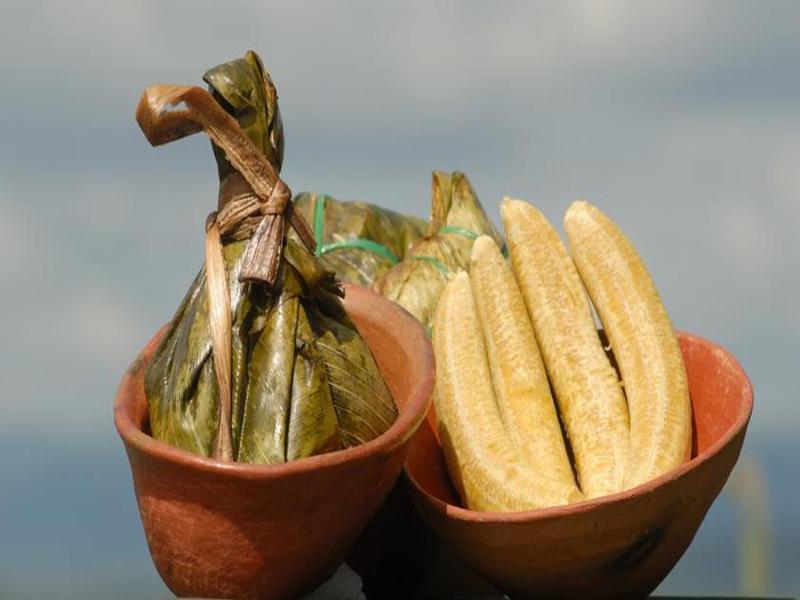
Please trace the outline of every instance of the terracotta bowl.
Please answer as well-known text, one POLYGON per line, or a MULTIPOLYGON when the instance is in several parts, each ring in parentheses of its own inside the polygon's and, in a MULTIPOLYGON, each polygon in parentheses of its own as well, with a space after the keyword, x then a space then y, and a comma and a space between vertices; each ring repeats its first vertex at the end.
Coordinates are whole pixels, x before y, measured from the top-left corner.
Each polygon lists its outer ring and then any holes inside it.
POLYGON ((332 575, 398 478, 412 437, 429 409, 434 379, 434 363, 431 346, 421 326, 412 317, 381 296, 354 285, 347 289, 345 307, 367 342, 399 408, 399 417, 386 433, 361 446, 278 465, 251 465, 221 462, 191 454, 150 438, 142 374, 161 337, 161 332, 151 340, 123 377, 114 406, 114 420, 129 457, 138 505, 151 555, 161 577, 176 595, 221 598, 291 598, 307 592, 332 575))
POLYGON ((515 597, 540 597, 641 598, 647 596, 666 576, 690 544, 704 516, 727 479, 739 455, 752 409, 753 392, 749 380, 733 356, 716 344, 690 334, 679 334, 689 381, 693 412, 694 440, 691 460, 668 474, 625 492, 565 507, 513 513, 475 512, 461 506, 448 478, 436 432, 434 410, 413 438, 405 467, 412 500, 428 526, 462 558, 497 587, 515 597))

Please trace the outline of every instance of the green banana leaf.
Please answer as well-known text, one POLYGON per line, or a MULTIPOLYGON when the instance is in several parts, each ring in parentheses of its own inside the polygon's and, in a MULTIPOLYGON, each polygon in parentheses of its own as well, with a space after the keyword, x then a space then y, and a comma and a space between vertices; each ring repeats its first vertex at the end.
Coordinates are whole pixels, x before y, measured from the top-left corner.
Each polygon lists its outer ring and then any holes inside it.
MULTIPOLYGON (((363 443, 386 431, 398 415, 396 407, 366 343, 347 316, 339 296, 342 292, 335 277, 303 246, 291 239, 286 242, 276 285, 270 288, 254 283, 238 282, 247 241, 224 241, 223 251, 232 311, 231 434, 234 461, 275 464, 363 443)), ((212 357, 205 270, 200 269, 146 370, 145 389, 148 402, 150 432, 155 438, 185 450, 212 457, 219 426, 220 402, 212 357)), ((277 169, 281 166, 283 134, 274 87, 256 54, 249 52, 244 58, 212 68, 204 77, 218 102, 239 121, 241 127, 277 169)), ((226 179, 237 174, 220 149, 214 147, 222 191, 226 179)))
POLYGON ((324 266, 336 273, 344 281, 369 287, 381 275, 404 258, 410 246, 425 233, 428 224, 421 218, 403 215, 368 203, 340 201, 322 194, 302 193, 294 198, 295 207, 313 227, 317 243, 317 255, 324 266))
POLYGON ((502 248, 504 243, 491 220, 486 214, 466 175, 459 172, 447 173, 434 171, 432 185, 432 211, 426 235, 410 248, 404 260, 387 271, 375 282, 374 289, 402 306, 430 330, 437 302, 448 280, 460 270, 467 270, 473 242, 480 235, 490 235, 502 248))

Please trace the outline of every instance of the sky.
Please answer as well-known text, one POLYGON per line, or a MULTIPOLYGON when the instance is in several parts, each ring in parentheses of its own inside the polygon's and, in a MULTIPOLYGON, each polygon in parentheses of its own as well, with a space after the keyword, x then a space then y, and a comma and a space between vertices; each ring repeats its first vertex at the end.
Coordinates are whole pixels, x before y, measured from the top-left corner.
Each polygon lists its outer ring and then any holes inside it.
MULTIPOLYGON (((319 191, 427 217, 431 170, 464 170, 495 221, 504 194, 531 200, 558 227, 571 200, 586 198, 607 212, 633 240, 649 268, 676 327, 719 341, 739 359, 755 386, 756 404, 743 457, 763 475, 773 523, 773 565, 766 592, 800 593, 800 577, 782 557, 800 548, 800 519, 788 499, 797 499, 800 407, 795 377, 800 353, 800 313, 797 309, 800 214, 800 4, 790 2, 638 2, 609 1, 476 3, 300 2, 29 2, 0 4, 0 308, 0 521, 9 533, 0 539, 0 595, 71 597, 129 582, 133 597, 167 597, 147 557, 122 446, 113 428, 110 404, 125 367, 158 327, 170 318, 202 261, 204 217, 216 204, 216 172, 208 143, 201 135, 154 150, 140 133, 132 115, 142 90, 154 82, 198 84, 205 69, 254 49, 260 53, 278 88, 286 135, 283 177, 295 191, 319 191)), ((724 548, 737 520, 736 500, 726 492, 715 505, 692 548, 660 590, 666 593, 738 593, 734 553, 724 548), (734 576, 708 578, 711 571, 734 576)))

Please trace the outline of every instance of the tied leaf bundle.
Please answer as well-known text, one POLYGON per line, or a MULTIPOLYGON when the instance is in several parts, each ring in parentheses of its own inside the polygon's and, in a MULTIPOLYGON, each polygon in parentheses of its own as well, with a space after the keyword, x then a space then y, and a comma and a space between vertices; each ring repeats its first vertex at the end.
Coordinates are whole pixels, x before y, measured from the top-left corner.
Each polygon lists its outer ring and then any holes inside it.
POLYGON ((404 215, 368 203, 339 201, 327 195, 304 193, 295 197, 295 208, 312 224, 317 245, 316 253, 323 265, 336 273, 343 281, 371 287, 376 279, 404 258, 410 246, 426 232, 427 224, 423 219, 404 215))
POLYGON ((256 463, 279 463, 364 443, 386 431, 397 416, 396 408, 367 345, 347 316, 340 300, 344 293, 334 275, 315 260, 313 232, 291 202, 289 189, 278 177, 283 151, 283 131, 275 88, 256 53, 248 52, 244 58, 220 65, 204 74, 211 93, 196 87, 156 86, 147 89, 137 111, 137 121, 154 146, 203 130, 211 139, 220 179, 218 211, 211 214, 207 222, 206 261, 186 295, 146 370, 145 383, 151 433, 155 438, 188 451, 220 459, 256 463), (289 225, 296 236, 286 240, 289 225))
POLYGON ((489 235, 499 246, 503 246, 502 238, 485 212, 466 175, 459 172, 447 173, 433 172, 432 185, 432 211, 426 235, 409 249, 406 259, 386 272, 375 284, 375 290, 404 307, 430 331, 437 302, 448 280, 459 271, 468 269, 471 250, 474 242, 480 235, 489 235))

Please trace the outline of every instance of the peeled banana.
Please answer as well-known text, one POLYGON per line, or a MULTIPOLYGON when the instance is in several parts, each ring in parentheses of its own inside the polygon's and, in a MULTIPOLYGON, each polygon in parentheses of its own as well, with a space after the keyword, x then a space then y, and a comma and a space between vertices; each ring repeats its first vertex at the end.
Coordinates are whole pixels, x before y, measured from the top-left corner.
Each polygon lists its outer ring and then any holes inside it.
POLYGON ((484 340, 498 410, 507 434, 534 471, 547 474, 577 493, 577 489, 547 377, 531 324, 520 291, 508 265, 496 243, 488 236, 481 236, 473 244, 470 263, 470 281, 484 340))
POLYGON ((606 355, 597 332, 588 299, 577 272, 558 235, 540 212, 527 202, 505 198, 501 206, 501 214, 505 229, 513 271, 525 302, 575 459, 575 464, 580 487, 587 499, 622 491, 629 459, 629 431, 628 410, 617 374, 606 355))
POLYGON ((683 358, 669 318, 647 271, 633 245, 610 219, 598 209, 585 201, 576 201, 567 210, 564 223, 576 266, 596 308, 608 338, 624 383, 630 415, 631 459, 626 477, 626 487, 632 487, 667 472, 688 458, 691 448, 691 406, 683 358))
POLYGON ((532 469, 507 434, 497 408, 484 341, 468 275, 462 271, 449 282, 438 303, 434 323, 433 345, 437 361, 437 378, 435 392, 435 404, 438 420, 438 428, 449 473, 466 505, 471 509, 487 511, 518 511, 562 504, 580 499, 580 494, 575 487, 532 469))

